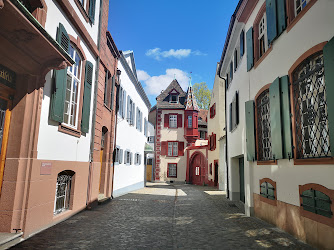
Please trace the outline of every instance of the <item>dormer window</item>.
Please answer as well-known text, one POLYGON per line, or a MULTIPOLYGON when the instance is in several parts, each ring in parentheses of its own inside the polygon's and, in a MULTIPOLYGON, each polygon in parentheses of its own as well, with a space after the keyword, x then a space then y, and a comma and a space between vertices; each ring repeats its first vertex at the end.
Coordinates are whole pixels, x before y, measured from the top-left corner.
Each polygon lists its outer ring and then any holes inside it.
POLYGON ((172 103, 178 103, 179 101, 179 92, 174 89, 173 90, 169 92, 169 102, 172 103))

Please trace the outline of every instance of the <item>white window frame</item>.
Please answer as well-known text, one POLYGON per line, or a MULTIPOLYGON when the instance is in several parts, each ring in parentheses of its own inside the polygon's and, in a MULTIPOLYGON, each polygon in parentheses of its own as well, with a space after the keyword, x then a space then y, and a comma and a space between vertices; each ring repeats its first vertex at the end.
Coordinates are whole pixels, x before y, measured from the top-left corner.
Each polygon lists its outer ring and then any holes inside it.
POLYGON ((188 128, 192 128, 193 123, 192 122, 192 116, 188 116, 188 128))
POLYGON ((79 102, 81 85, 82 64, 82 60, 77 50, 70 44, 70 54, 72 58, 76 63, 72 66, 67 68, 67 74, 65 90, 64 110, 63 117, 63 123, 73 128, 77 129, 78 125, 79 102), (66 98, 68 89, 70 92, 68 101, 66 98), (67 85, 67 84, 70 79, 71 83, 70 90, 67 85), (71 122, 71 117, 75 116, 73 120, 71 122), (76 88, 74 82, 77 82, 76 88), (74 114, 72 116, 71 114, 73 110, 74 114), (75 94, 75 98, 73 98, 73 94, 75 94), (64 117, 67 116, 67 119, 64 117))
POLYGON ((179 95, 177 94, 170 94, 170 101, 168 102, 173 103, 178 103, 179 101, 179 97, 178 99, 179 95), (175 98, 176 96, 176 100, 174 101, 172 100, 174 96, 175 98))
POLYGON ((60 214, 61 213, 67 210, 69 210, 70 206, 71 195, 72 181, 73 175, 65 174, 59 175, 58 173, 57 179, 55 196, 54 209, 54 215, 60 214), (65 187, 61 189, 65 191, 60 193, 58 191, 61 186, 65 186, 65 187), (57 201, 61 200, 62 198, 63 200, 62 204, 57 201), (60 207, 56 207, 59 206, 60 204, 60 207))
POLYGON ((175 114, 173 115, 169 115, 169 128, 177 128, 177 116, 179 115, 175 114))
POLYGON ((120 162, 120 147, 118 146, 116 146, 115 151, 115 159, 114 163, 117 164, 121 163, 120 162))
POLYGON ((295 0, 294 2, 294 6, 295 16, 296 16, 306 7, 309 2, 309 0, 295 0), (299 1, 299 5, 297 7, 297 1, 299 1))
POLYGON ((168 156, 174 156, 172 157, 178 156, 178 142, 168 142, 168 156))
POLYGON ((267 29, 267 23, 266 14, 265 12, 261 19, 258 25, 259 25, 259 35, 258 39, 259 53, 259 58, 263 56, 263 54, 268 50, 268 46, 267 29), (262 55, 260 55, 261 49, 261 40, 262 36, 264 40, 264 51, 262 55))

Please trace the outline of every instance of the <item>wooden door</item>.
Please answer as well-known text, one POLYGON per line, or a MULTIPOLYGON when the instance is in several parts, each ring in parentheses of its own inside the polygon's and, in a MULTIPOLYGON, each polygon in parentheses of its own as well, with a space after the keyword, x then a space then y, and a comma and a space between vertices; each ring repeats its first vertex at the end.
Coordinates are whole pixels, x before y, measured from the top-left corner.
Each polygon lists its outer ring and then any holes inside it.
POLYGON ((146 181, 150 181, 151 183, 152 179, 152 164, 153 160, 151 159, 147 159, 146 172, 146 181))
POLYGON ((243 158, 239 158, 239 175, 240 191, 240 200, 243 202, 245 202, 245 194, 244 177, 244 158, 242 157, 243 158))
POLYGON ((199 185, 203 185, 204 177, 205 179, 204 166, 204 160, 202 155, 201 154, 197 154, 193 159, 191 163, 191 167, 190 174, 191 179, 190 179, 192 184, 199 185))
POLYGON ((215 170, 214 177, 215 175, 214 180, 214 186, 218 186, 218 163, 216 162, 213 164, 215 165, 214 172, 215 170))
POLYGON ((10 121, 11 112, 9 108, 10 102, 1 98, 0 99, 0 194, 1 196, 1 191, 3 179, 4 171, 6 156, 7 146, 8 140, 8 136, 10 121))

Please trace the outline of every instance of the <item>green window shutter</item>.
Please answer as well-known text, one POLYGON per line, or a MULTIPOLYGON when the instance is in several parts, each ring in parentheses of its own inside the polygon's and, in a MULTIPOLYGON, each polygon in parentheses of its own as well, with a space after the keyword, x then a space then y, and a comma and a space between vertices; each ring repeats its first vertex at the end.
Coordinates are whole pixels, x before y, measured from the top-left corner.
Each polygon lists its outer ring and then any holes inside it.
POLYGON ((276 0, 277 14, 277 32, 279 36, 286 28, 286 0, 276 0))
POLYGON ((240 59, 243 55, 244 53, 244 30, 242 30, 240 34, 240 59))
POLYGON ((111 98, 110 109, 113 109, 114 105, 114 95, 115 81, 115 76, 113 76, 112 79, 111 93, 111 97, 110 100, 111 98))
POLYGON ((253 46, 253 27, 252 27, 247 31, 246 35, 247 55, 247 71, 251 71, 249 70, 252 68, 254 64, 253 46))
POLYGON ((91 22, 94 23, 95 18, 95 14, 96 0, 90 0, 89 3, 89 17, 91 22))
POLYGON ((250 161, 255 161, 256 159, 255 140, 255 125, 254 106, 254 101, 250 100, 252 101, 247 101, 245 104, 246 132, 246 138, 247 156, 247 160, 250 161))
POLYGON ((88 133, 89 129, 90 108, 91 96, 92 87, 93 79, 93 65, 90 61, 86 61, 85 69, 85 73, 84 92, 83 101, 82 112, 81 131, 87 133, 88 133))
MULTIPOLYGON (((65 87, 67 76, 67 69, 64 69, 60 70, 56 70, 54 71, 55 81, 54 91, 51 95, 50 106, 50 119, 51 119, 58 122, 63 122, 64 104, 65 98, 65 93, 66 85, 65 87)), ((60 22, 57 31, 56 40, 67 53, 69 52, 69 48, 70 40, 65 28, 64 27, 60 22)))
POLYGON ((231 60, 230 65, 230 82, 232 82, 233 78, 233 63, 231 60))
POLYGON ((269 88, 270 111, 270 118, 271 138, 272 150, 273 158, 276 159, 283 159, 282 138, 281 116, 280 94, 279 78, 276 78, 269 88))
POLYGON ((334 153, 334 108, 333 110, 334 104, 334 98, 331 97, 334 96, 334 42, 334 37, 324 46, 323 50, 324 58, 324 68, 325 80, 327 100, 327 109, 328 115, 330 144, 331 154, 333 157, 334 153))
POLYGON ((229 126, 230 130, 229 130, 231 133, 232 129, 232 114, 233 110, 232 107, 232 103, 230 103, 229 110, 229 126))
POLYGON ((283 142, 283 157, 286 159, 291 159, 293 155, 292 146, 292 142, 291 121, 290 105, 289 84, 289 80, 287 75, 280 78, 281 101, 282 126, 283 142))
POLYGON ((57 32, 56 40, 61 47, 68 53, 69 51, 70 39, 64 26, 60 23, 59 22, 59 26, 57 32))
POLYGON ((277 24, 276 5, 276 0, 266 0, 266 9, 267 27, 267 32, 268 44, 272 43, 272 42, 277 36, 277 24))

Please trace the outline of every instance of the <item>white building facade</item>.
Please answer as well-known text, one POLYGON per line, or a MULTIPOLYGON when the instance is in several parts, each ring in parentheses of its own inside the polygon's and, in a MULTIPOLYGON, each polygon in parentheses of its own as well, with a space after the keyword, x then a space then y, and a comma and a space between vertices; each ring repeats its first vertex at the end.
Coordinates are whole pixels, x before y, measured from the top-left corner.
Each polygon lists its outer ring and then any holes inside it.
POLYGON ((259 1, 240 1, 232 17, 221 60, 219 74, 221 78, 226 78, 227 97, 226 101, 227 123, 228 130, 227 134, 229 191, 230 199, 244 202, 246 215, 255 215, 274 224, 302 240, 321 248, 331 248, 334 244, 332 235, 334 230, 333 204, 334 198, 334 163, 333 159, 334 141, 334 115, 332 111, 334 104, 330 97, 333 93, 334 80, 333 75, 334 42, 333 17, 334 1, 299 1, 261 0, 259 1))
POLYGON ((120 82, 120 87, 118 99, 119 103, 119 108, 117 117, 116 148, 113 191, 113 196, 116 197, 144 187, 145 175, 145 171, 144 152, 148 134, 148 113, 150 109, 150 103, 140 83, 137 78, 133 52, 131 51, 121 52, 118 69, 121 71, 120 82))

